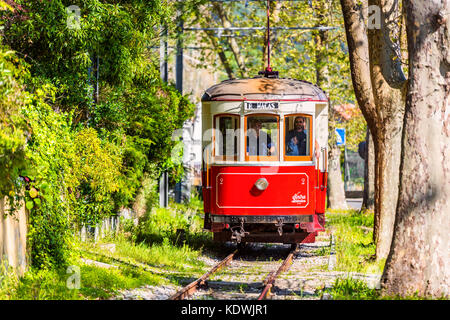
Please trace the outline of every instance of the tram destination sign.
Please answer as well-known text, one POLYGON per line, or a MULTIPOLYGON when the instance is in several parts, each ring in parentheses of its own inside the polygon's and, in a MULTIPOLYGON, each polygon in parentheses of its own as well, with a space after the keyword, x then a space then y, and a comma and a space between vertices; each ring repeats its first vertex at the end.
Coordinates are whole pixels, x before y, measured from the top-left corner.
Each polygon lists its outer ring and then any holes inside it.
POLYGON ((244 106, 245 110, 271 110, 278 109, 279 107, 279 103, 277 102, 244 102, 244 106))

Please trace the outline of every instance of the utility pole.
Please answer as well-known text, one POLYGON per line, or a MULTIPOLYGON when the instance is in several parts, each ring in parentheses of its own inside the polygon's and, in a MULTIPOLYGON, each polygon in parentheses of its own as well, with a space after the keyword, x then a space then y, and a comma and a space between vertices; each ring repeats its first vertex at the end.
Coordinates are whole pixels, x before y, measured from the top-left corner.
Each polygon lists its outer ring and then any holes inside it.
MULTIPOLYGON (((167 61, 168 57, 168 45, 167 40, 168 34, 167 27, 163 25, 162 28, 163 28, 161 37, 160 42, 160 74, 163 81, 167 83, 168 81, 168 65, 167 61)), ((168 207, 168 174, 165 170, 161 175, 159 183, 159 196, 160 207, 168 207)))
POLYGON ((162 26, 163 29, 160 41, 160 72, 162 80, 167 83, 168 81, 168 65, 167 61, 168 57, 168 44, 167 40, 168 36, 168 31, 166 26, 162 26))
MULTIPOLYGON (((178 32, 176 50, 176 88, 180 94, 183 94, 183 38, 182 40, 183 34, 183 26, 184 26, 182 14, 183 14, 183 4, 184 3, 180 2, 178 12, 178 32)), ((175 202, 181 203, 182 199, 182 182, 177 182, 175 186, 175 202)))
POLYGON ((178 25, 178 35, 176 49, 176 89, 181 93, 179 94, 183 94, 183 38, 182 40, 183 34, 183 25, 184 25, 181 11, 180 9, 180 13, 178 25))

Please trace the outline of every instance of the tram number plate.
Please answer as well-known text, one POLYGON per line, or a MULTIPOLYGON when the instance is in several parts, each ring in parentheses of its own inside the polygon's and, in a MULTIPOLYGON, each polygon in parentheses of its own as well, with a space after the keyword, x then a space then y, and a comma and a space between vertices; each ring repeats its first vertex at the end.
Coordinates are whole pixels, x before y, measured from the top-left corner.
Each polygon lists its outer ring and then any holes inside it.
POLYGON ((245 102, 245 110, 267 110, 278 109, 279 107, 279 103, 277 102, 245 102))

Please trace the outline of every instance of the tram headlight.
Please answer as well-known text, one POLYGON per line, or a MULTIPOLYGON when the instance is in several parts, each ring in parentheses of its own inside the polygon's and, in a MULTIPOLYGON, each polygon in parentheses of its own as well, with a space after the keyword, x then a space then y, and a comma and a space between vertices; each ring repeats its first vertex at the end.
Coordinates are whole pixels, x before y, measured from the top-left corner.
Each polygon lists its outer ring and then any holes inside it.
POLYGON ((265 190, 268 186, 269 185, 268 181, 264 178, 262 178, 258 179, 255 183, 255 187, 259 190, 261 191, 265 190))

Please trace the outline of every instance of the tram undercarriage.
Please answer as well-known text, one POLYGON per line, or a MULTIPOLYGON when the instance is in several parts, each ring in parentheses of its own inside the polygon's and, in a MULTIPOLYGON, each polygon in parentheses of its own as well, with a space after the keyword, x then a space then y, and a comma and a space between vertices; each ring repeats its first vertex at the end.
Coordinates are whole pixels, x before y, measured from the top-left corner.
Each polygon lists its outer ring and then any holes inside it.
POLYGON ((205 219, 205 229, 212 231, 214 235, 213 240, 220 242, 233 241, 238 243, 245 242, 254 242, 277 243, 291 244, 300 243, 313 243, 318 232, 324 230, 325 219, 323 214, 309 215, 264 216, 226 216, 222 215, 218 216, 206 214, 205 219))

